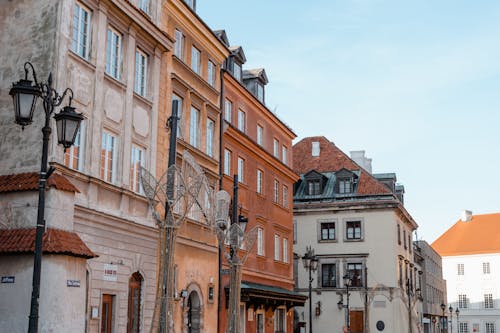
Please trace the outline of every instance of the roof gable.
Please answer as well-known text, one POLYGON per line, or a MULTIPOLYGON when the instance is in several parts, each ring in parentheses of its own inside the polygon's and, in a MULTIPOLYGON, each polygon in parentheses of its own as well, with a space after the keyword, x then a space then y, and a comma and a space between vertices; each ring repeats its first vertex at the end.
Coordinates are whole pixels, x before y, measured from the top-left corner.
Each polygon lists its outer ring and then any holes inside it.
POLYGON ((246 57, 244 53, 243 48, 240 46, 230 46, 229 48, 231 52, 231 56, 235 57, 238 61, 238 62, 242 64, 246 63, 246 57))
POLYGON ((269 81, 267 75, 264 68, 255 68, 257 69, 244 70, 243 73, 243 79, 246 80, 257 79, 263 83, 265 86, 269 81))
POLYGON ((229 47, 229 41, 225 30, 223 29, 219 30, 215 30, 214 33, 217 38, 227 47, 229 47))

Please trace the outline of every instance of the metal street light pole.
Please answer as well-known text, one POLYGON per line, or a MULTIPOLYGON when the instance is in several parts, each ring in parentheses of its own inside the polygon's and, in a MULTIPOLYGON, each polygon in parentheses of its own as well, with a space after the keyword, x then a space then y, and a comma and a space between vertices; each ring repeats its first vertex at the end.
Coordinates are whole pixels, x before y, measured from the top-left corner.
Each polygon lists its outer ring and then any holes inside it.
POLYGON ((450 304, 449 308, 450 318, 449 322, 450 324, 450 331, 448 332, 453 333, 452 323, 453 315, 453 308, 450 304))
POLYGON ((32 123, 32 119, 38 96, 42 99, 45 116, 45 123, 42 129, 42 153, 39 184, 38 185, 38 208, 37 215, 33 272, 32 289, 28 333, 34 333, 38 332, 39 306, 42 256, 43 236, 45 229, 45 221, 44 217, 45 205, 45 190, 47 180, 54 171, 52 167, 48 168, 48 146, 52 130, 50 124, 50 117, 54 111, 55 107, 61 105, 66 95, 69 93, 69 105, 63 108, 61 112, 54 115, 56 122, 58 133, 58 142, 64 146, 65 150, 73 145, 77 133, 81 122, 84 117, 80 114, 75 112, 75 108, 71 107, 71 103, 73 96, 72 90, 68 87, 61 96, 52 86, 52 74, 50 74, 46 83, 37 81, 35 69, 29 61, 24 64, 25 75, 25 79, 13 84, 9 93, 13 98, 16 119, 16 123, 24 127, 32 123), (28 79, 28 70, 31 69, 34 81, 34 85, 32 85, 32 81, 28 79))
POLYGON ((457 321, 457 333, 461 332, 460 331, 459 316, 459 314, 460 312, 458 307, 455 312, 456 313, 457 321))
POLYGON ((407 288, 408 304, 408 313, 409 329, 409 333, 412 333, 412 327, 411 308, 411 298, 412 294, 410 280, 408 277, 406 283, 407 288))
POLYGON ((304 268, 308 270, 309 276, 309 283, 308 287, 309 299, 309 333, 313 333, 312 324, 312 280, 313 282, 312 272, 317 270, 318 258, 314 255, 314 251, 311 247, 307 247, 306 252, 302 258, 303 262, 304 268))
POLYGON ((445 312, 446 306, 443 302, 440 306, 442 310, 441 325, 441 332, 444 333, 445 333, 445 327, 446 321, 445 312))
POLYGON ((352 282, 351 278, 350 278, 349 274, 345 274, 343 278, 346 289, 346 307, 345 305, 346 310, 345 315, 345 325, 347 329, 347 333, 349 333, 351 332, 350 327, 350 317, 349 300, 349 296, 350 296, 349 292, 349 288, 352 282))

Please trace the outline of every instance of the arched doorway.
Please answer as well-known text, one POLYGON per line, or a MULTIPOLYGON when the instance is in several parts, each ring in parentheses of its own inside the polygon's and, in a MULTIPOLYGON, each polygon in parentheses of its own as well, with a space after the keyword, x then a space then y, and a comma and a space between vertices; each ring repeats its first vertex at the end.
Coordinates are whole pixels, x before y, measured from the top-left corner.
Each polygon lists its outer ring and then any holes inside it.
POLYGON ((192 291, 188 297, 187 308, 188 306, 187 313, 187 323, 188 333, 200 333, 200 318, 201 312, 200 299, 196 291, 192 291))
POLYGON ((127 329, 127 333, 140 333, 141 300, 142 288, 143 277, 138 271, 132 274, 129 280, 129 285, 128 308, 127 329))

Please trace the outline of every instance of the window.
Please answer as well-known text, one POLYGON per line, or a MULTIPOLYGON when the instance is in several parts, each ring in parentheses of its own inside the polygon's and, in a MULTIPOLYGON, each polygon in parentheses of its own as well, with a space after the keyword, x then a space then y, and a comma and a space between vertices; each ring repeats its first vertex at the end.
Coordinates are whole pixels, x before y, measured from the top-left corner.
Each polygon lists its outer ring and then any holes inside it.
POLYGON ((339 193, 342 194, 348 194, 353 192, 352 180, 350 179, 339 179, 339 193))
POLYGON ((283 184, 282 193, 282 197, 283 207, 288 207, 288 187, 284 185, 283 184))
POLYGON ((336 264, 322 264, 321 267, 321 286, 327 288, 335 288, 337 287, 336 278, 336 264))
POLYGON ((494 308, 494 306, 492 294, 484 294, 484 308, 486 309, 490 309, 494 308))
POLYGON ((186 5, 187 5, 193 10, 195 10, 196 0, 183 0, 186 5))
POLYGON ((279 158, 279 142, 275 137, 273 140, 273 153, 274 157, 279 158))
POLYGON ((485 262, 482 264, 483 268, 483 274, 490 274, 490 264, 489 262, 485 262))
POLYGON ((295 220, 293 220, 293 241, 295 245, 297 242, 297 221, 295 220))
POLYGON ((224 151, 224 174, 229 175, 231 174, 231 151, 230 151, 226 149, 224 151))
POLYGON ((206 152, 208 156, 213 157, 214 153, 213 152, 213 145, 215 129, 215 122, 211 119, 207 119, 206 130, 206 152))
POLYGON ((132 274, 129 280, 128 310, 127 331, 129 333, 139 333, 141 325, 140 326, 141 318, 141 305, 142 283, 143 279, 139 271, 132 274))
POLYGON ((84 158, 83 160, 84 147, 84 143, 85 123, 82 121, 76 135, 75 140, 73 145, 65 151, 64 156, 64 164, 68 167, 76 170, 83 171, 83 166, 84 158))
POLYGON ((361 231, 361 221, 347 221, 346 224, 346 238, 349 240, 357 240, 361 239, 362 234, 361 231))
POLYGON ((403 230, 403 235, 404 249, 407 249, 406 232, 406 230, 403 230))
POLYGON ((275 310, 275 320, 274 324, 275 328, 275 333, 285 333, 286 331, 286 309, 280 307, 275 310))
POLYGON ((183 99, 180 97, 174 94, 173 93, 172 100, 174 101, 178 101, 178 113, 177 132, 177 138, 183 138, 183 125, 182 127, 183 121, 183 99))
POLYGON ((260 84, 258 82, 257 87, 257 99, 261 102, 263 103, 264 101, 264 87, 260 84))
POLYGON ((460 275, 464 275, 464 265, 463 263, 459 263, 458 265, 457 263, 457 274, 460 275))
POLYGON ((262 194, 263 192, 263 173, 262 171, 258 169, 257 172, 257 193, 262 194))
POLYGON ((246 123, 246 117, 245 112, 240 109, 238 111, 238 129, 243 132, 245 132, 245 128, 246 126, 245 121, 246 123))
POLYGON ((408 235, 408 249, 411 254, 412 251, 412 237, 411 230, 408 235))
POLYGON ((192 46, 191 55, 191 68, 195 73, 200 74, 201 66, 201 53, 196 47, 192 46))
POLYGON ((335 222, 330 222, 326 223, 321 223, 320 230, 321 228, 321 240, 335 240, 336 238, 335 222))
POLYGON ((276 180, 274 180, 274 203, 279 203, 279 182, 276 180))
POLYGON ((314 180, 310 180, 307 182, 308 190, 308 195, 319 195, 322 193, 321 186, 321 181, 318 179, 312 179, 314 180))
POLYGON ((133 145, 131 155, 131 161, 130 180, 131 190, 136 192, 143 193, 142 185, 140 181, 140 171, 141 167, 144 167, 145 155, 145 150, 137 146, 133 145))
POLYGON ((84 59, 88 60, 90 56, 90 24, 91 12, 80 4, 75 2, 73 22, 73 28, 72 51, 84 59))
POLYGON ((274 238, 274 260, 279 261, 281 257, 280 253, 281 245, 280 237, 279 235, 275 235, 274 238))
POLYGON ((241 81, 241 65, 235 62, 234 64, 233 71, 233 75, 236 80, 241 81))
POLYGON ((289 251, 288 240, 287 238, 283 238, 283 262, 288 263, 289 263, 289 251))
POLYGON ((351 286, 355 287, 359 287, 363 286, 362 279, 362 267, 363 267, 362 263, 348 263, 347 266, 347 273, 348 275, 351 279, 351 286))
POLYGON ((178 58, 182 60, 184 60, 183 58, 184 40, 184 36, 182 32, 176 29, 174 33, 175 38, 174 49, 174 55, 178 58))
POLYGON ((496 324, 492 322, 488 322, 486 323, 485 324, 485 333, 496 333, 495 325, 496 324))
POLYGON ((318 157, 320 154, 320 143, 318 142, 312 142, 312 156, 314 157, 318 157))
POLYGON ((282 147, 282 161, 284 164, 288 164, 288 151, 287 147, 283 146, 282 147))
POLYGON ((264 333, 264 313, 262 312, 258 312, 256 316, 256 333, 264 333))
POLYGON ((226 99, 225 101, 224 114, 224 118, 227 122, 231 122, 232 114, 232 103, 230 100, 226 99))
POLYGON ((401 245, 401 229, 399 223, 397 226, 397 230, 398 244, 401 245))
POLYGON ((240 183, 244 183, 245 178, 244 175, 244 159, 243 159, 240 157, 238 157, 238 179, 240 183))
POLYGON ((139 0, 139 2, 138 4, 140 9, 144 12, 148 14, 149 14, 149 10, 150 0, 139 0))
POLYGON ((207 68, 207 80, 209 84, 213 87, 215 87, 216 75, 216 66, 212 61, 208 61, 207 68))
POLYGON ((263 233, 263 229, 259 227, 257 229, 257 255, 263 256, 264 254, 264 244, 263 233))
POLYGON ((468 322, 459 322, 459 333, 469 333, 468 324, 468 322))
POLYGON ((459 302, 458 307, 461 308, 468 308, 468 303, 467 296, 464 294, 459 294, 458 296, 459 302))
POLYGON ((147 93, 148 67, 148 57, 145 53, 138 49, 136 49, 135 62, 135 80, 134 91, 141 96, 145 97, 147 93))
POLYGON ((106 73, 117 80, 121 80, 122 44, 122 35, 111 27, 108 27, 107 32, 106 62, 106 73))
POLYGON ((259 125, 257 125, 257 144, 262 145, 263 143, 263 127, 259 125))
POLYGON ((194 147, 199 147, 199 110, 193 107, 191 107, 190 118, 190 144, 194 147))
POLYGON ((239 309, 240 313, 239 320, 240 320, 239 327, 239 332, 241 333, 245 333, 246 322, 246 318, 245 313, 246 315, 246 310, 245 303, 240 303, 240 307, 239 309))
POLYGON ((116 143, 116 137, 109 133, 105 131, 102 134, 101 151, 101 155, 100 178, 109 182, 114 182, 116 177, 116 143))

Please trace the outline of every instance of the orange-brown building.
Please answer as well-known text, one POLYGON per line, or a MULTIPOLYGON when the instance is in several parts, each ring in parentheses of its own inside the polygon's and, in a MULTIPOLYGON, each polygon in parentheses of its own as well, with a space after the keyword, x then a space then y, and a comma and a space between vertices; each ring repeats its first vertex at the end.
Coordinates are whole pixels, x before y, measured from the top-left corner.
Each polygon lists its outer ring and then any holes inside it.
MULTIPOLYGON (((228 193, 233 194, 233 175, 238 174, 238 212, 248 219, 247 231, 257 227, 257 238, 243 267, 241 290, 240 321, 248 332, 293 332, 293 305, 304 305, 305 297, 294 293, 292 245, 293 247, 293 227, 292 212, 293 184, 298 178, 291 168, 291 154, 292 140, 296 137, 293 131, 265 106, 264 89, 268 80, 264 69, 243 71, 242 66, 246 60, 242 47, 230 47, 231 54, 223 71, 223 129, 221 155, 222 167, 222 186, 228 193)), ((222 298, 219 332, 224 332, 227 324, 228 284, 229 275, 223 274, 221 278, 222 298)), ((225 31, 218 31, 219 38, 229 46, 225 31)), ((223 273, 228 269, 227 263, 223 262, 223 273)))

